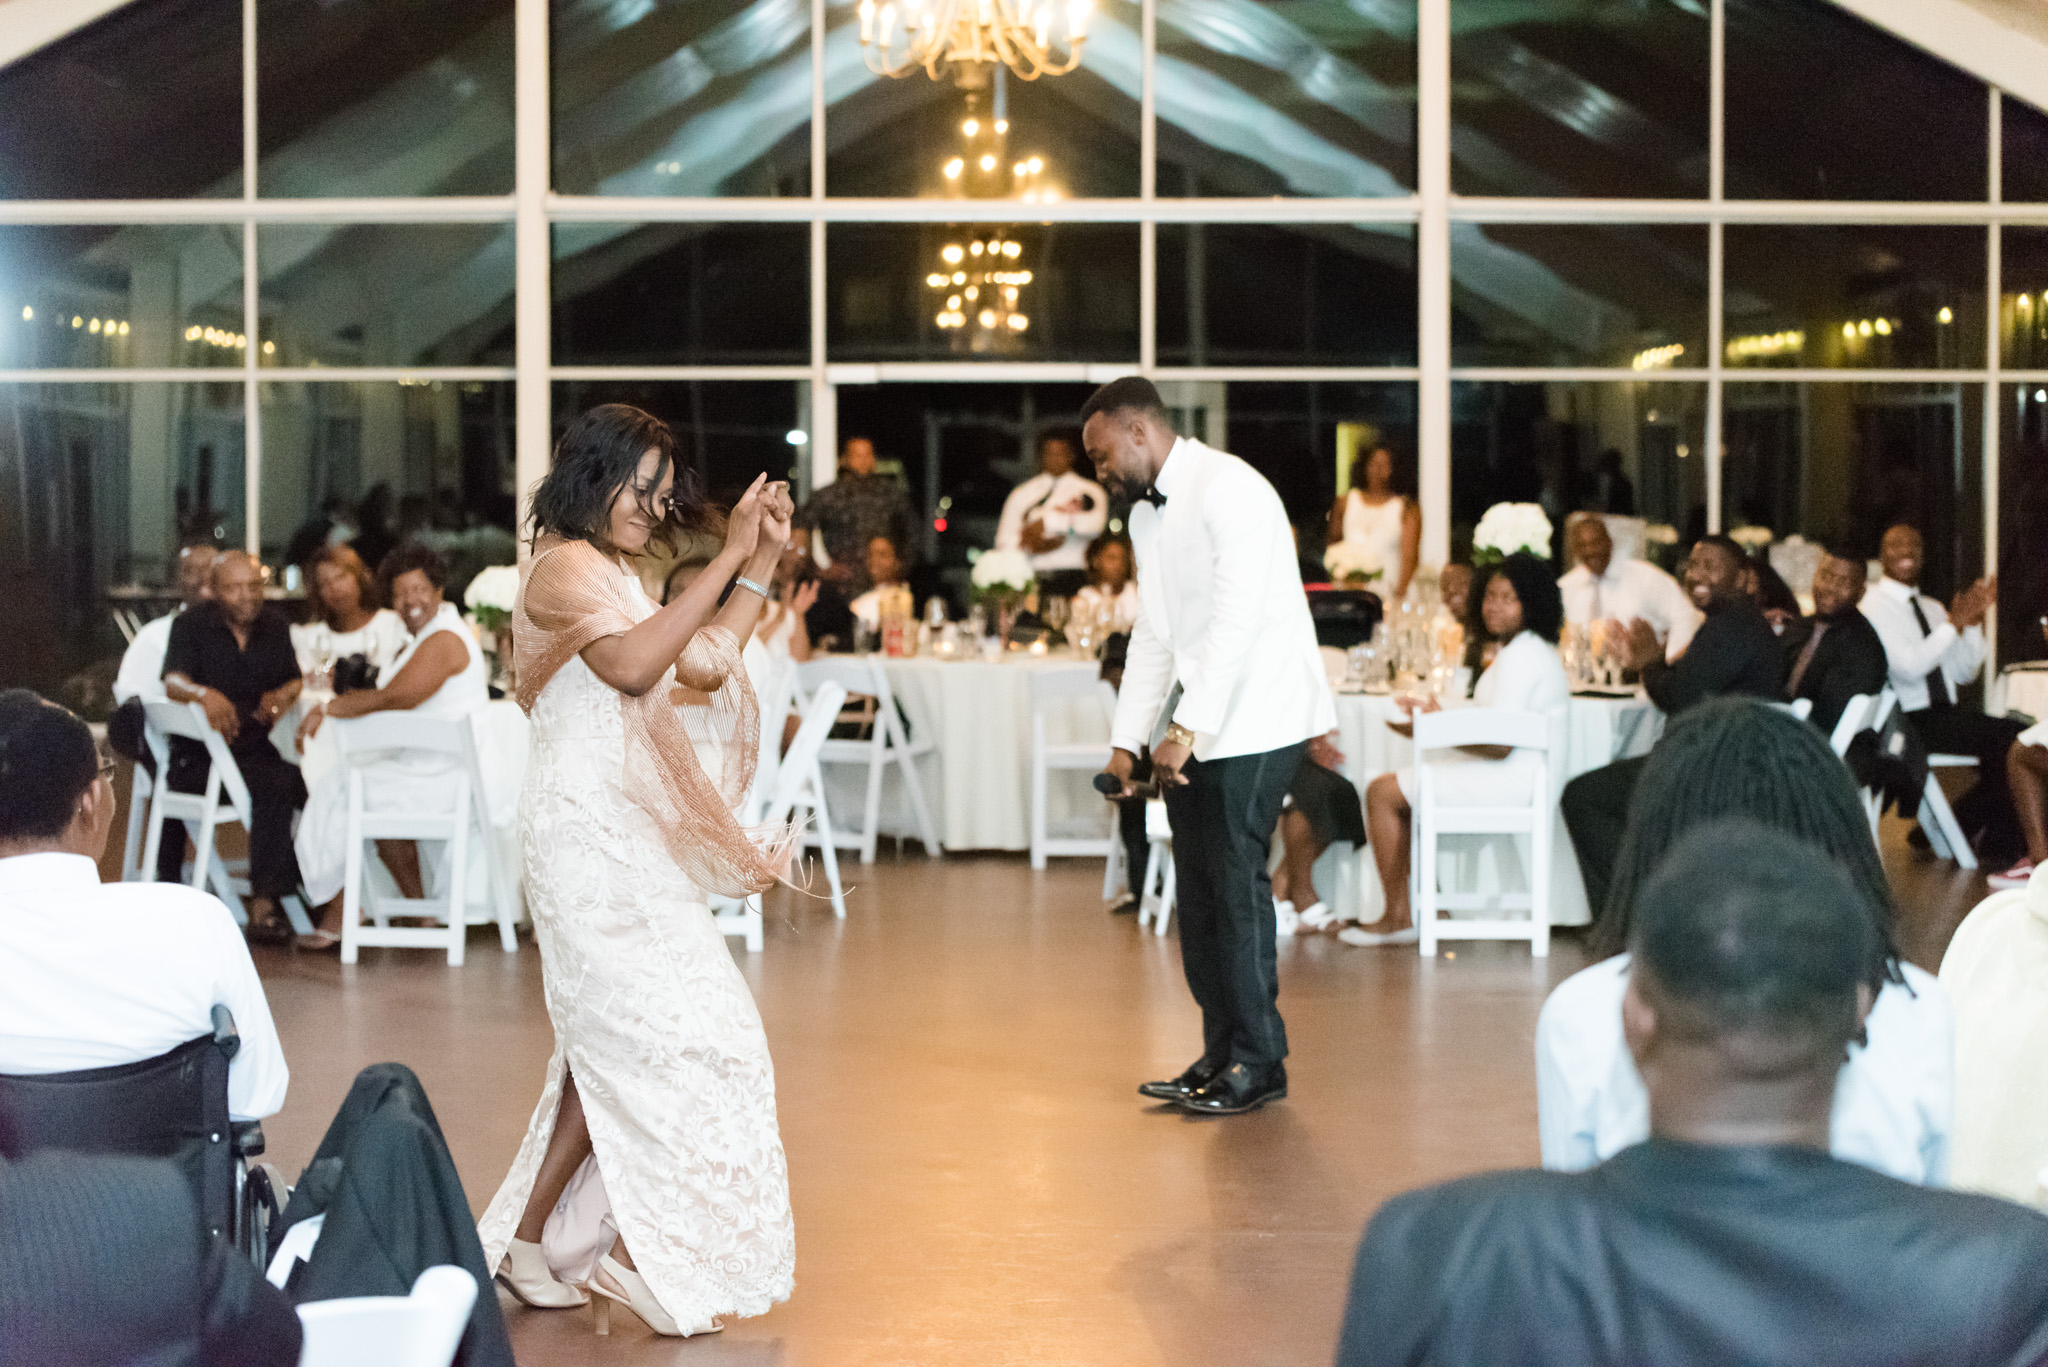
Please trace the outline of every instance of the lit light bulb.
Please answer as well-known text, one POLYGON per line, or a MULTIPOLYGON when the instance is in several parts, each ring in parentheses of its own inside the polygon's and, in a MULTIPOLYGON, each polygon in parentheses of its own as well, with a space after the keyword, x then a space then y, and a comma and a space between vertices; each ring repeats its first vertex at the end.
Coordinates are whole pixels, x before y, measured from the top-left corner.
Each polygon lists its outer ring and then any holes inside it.
POLYGON ((1021 177, 1026 174, 1026 165, 1022 161, 1013 165, 1013 176, 1021 177))
POLYGON ((948 161, 943 168, 944 176, 949 179, 957 179, 961 174, 964 168, 964 163, 961 158, 955 157, 948 161))
POLYGON ((2036 402, 2048 403, 2048 389, 2036 389, 2034 397, 2036 402))
POLYGON ((1092 0, 1069 0, 1068 9, 1069 37, 1070 43, 1085 38, 1087 25, 1092 9, 1092 0))
POLYGON ((971 254, 976 257, 984 255, 985 247, 981 241, 977 240, 971 243, 970 250, 971 254))
POLYGON ((33 321, 34 317, 34 311, 32 307, 25 305, 22 310, 22 317, 23 321, 33 321))
POLYGON ((1017 314, 1012 314, 1009 319, 1009 325, 1012 330, 1022 332, 1029 326, 1029 320, 1025 315, 1017 314))
POLYGON ((942 259, 949 264, 957 265, 962 261, 964 254, 963 249, 957 244, 947 244, 942 251, 942 259))
POLYGON ((1937 315, 1938 322, 1942 324, 1949 324, 1953 322, 1953 312, 1951 308, 1944 306, 1939 311, 1937 315))
POLYGON ((82 327, 83 323, 82 317, 74 315, 70 325, 75 329, 82 327))
POLYGON ((1043 169, 1044 164, 1042 158, 1037 156, 1033 156, 1027 161, 1026 165, 1029 172, 1034 175, 1040 173, 1043 169))
POLYGON ((203 334, 201 327, 197 325, 192 325, 186 329, 184 336, 186 341, 197 341, 201 339, 203 334))
POLYGON ((984 154, 980 159, 980 169, 985 172, 993 171, 997 163, 994 154, 984 154))
POLYGON ((966 276, 964 272, 956 271, 951 277, 951 284, 958 285, 965 283, 966 276))
POLYGON ((128 321, 124 320, 118 324, 118 334, 124 337, 130 334, 130 325, 128 321))
POLYGON ((1029 270, 1023 272, 1017 277, 1018 283, 1027 285, 1031 283, 1032 275, 1029 270))
POLYGON ((1016 286, 1006 286, 1004 292, 1005 302, 1014 304, 1018 297, 1018 290, 1016 286))
POLYGON ((1003 251, 1006 256, 1014 259, 1020 255, 1021 249, 1020 244, 1012 241, 1004 244, 1003 251))
POLYGON ((861 26, 861 43, 866 44, 872 42, 875 11, 874 0, 861 0, 859 11, 861 26))
POLYGON ((1857 331, 1859 336, 1867 338, 1872 335, 1874 330, 1872 322, 1866 319, 1860 321, 1857 325, 1857 331))
POLYGON ((262 346, 262 352, 266 355, 274 355, 276 351, 276 343, 272 340, 266 340, 262 346))
POLYGON ((970 118, 962 123, 962 131, 967 137, 972 138, 978 134, 980 126, 978 120, 970 118))
POLYGON ((1879 317, 1874 324, 1874 331, 1881 336, 1889 336, 1893 329, 1890 321, 1879 317))
POLYGON ((1007 120, 1003 119, 998 119, 995 124, 995 132, 999 135, 1003 135, 1007 133, 1009 125, 1007 120))
POLYGON ((801 429, 792 429, 785 433, 785 442, 794 447, 806 445, 808 438, 807 433, 801 429))
POLYGON ((91 320, 87 329, 89 333, 96 334, 100 333, 102 329, 101 319, 95 318, 91 320))
POLYGON ((978 301, 979 293, 977 286, 968 286, 964 292, 965 298, 970 301, 978 301))
POLYGON ((2022 292, 2017 299, 2017 305, 2021 310, 2025 310, 2029 309, 2031 301, 2028 294, 2022 292))
POLYGON ((978 316, 978 321, 983 328, 992 328, 996 326, 997 320, 996 313, 991 309, 982 309, 978 316))
POLYGON ((880 15, 879 43, 885 48, 889 46, 893 32, 896 16, 896 10, 893 4, 883 5, 880 15))
POLYGON ((962 299, 960 295, 955 294, 948 297, 947 302, 947 307, 949 311, 956 311, 960 309, 962 305, 962 299))
POLYGON ((1842 329, 1844 338, 1852 340, 1856 337, 1856 325, 1852 322, 1845 322, 1842 329))

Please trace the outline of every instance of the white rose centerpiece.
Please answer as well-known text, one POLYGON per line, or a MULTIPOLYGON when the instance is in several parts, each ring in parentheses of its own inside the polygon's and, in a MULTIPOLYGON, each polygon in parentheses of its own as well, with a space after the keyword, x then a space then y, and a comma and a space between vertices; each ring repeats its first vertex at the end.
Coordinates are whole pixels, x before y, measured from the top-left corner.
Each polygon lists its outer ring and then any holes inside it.
POLYGON ((1345 588, 1366 588, 1384 575, 1384 567, 1368 547, 1353 542, 1339 541, 1329 544, 1322 560, 1334 583, 1345 588))
POLYGON ((977 598, 1021 598, 1035 586, 1035 572, 1027 555, 1017 550, 989 550, 983 552, 974 562, 971 572, 971 585, 977 598))
POLYGON ((509 623, 519 587, 519 572, 514 564, 486 567, 472 579, 464 593, 464 602, 478 626, 494 634, 503 630, 509 623))
POLYGON ((1479 566, 1494 564, 1515 553, 1525 552, 1545 560, 1550 559, 1553 526, 1540 505, 1532 503, 1504 503, 1494 504, 1486 511, 1475 529, 1473 539, 1473 562, 1479 566))

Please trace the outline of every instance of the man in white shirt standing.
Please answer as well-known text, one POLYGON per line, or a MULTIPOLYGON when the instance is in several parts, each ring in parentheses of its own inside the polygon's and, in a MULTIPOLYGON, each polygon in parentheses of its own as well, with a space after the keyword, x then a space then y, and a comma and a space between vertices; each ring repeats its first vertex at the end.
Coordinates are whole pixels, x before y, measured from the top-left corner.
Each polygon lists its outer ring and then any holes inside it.
POLYGON ((1655 565, 1637 559, 1615 559, 1613 541, 1604 520, 1598 514, 1577 513, 1567 523, 1567 542, 1576 566, 1558 580, 1568 623, 1581 627, 1607 620, 1611 639, 1619 642, 1631 621, 1647 621, 1664 645, 1666 661, 1674 661, 1683 653, 1704 618, 1678 581, 1655 565))
POLYGON ((1954 816, 1981 856, 1993 862, 2013 856, 2020 848, 2007 767, 2008 753, 2022 725, 1957 706, 1961 689, 1978 677, 1987 653, 1982 623, 1997 594, 1995 580, 1980 579, 1958 592, 1950 609, 1917 590, 1924 567, 1924 541, 1917 528, 1902 523, 1887 529, 1879 545, 1883 576, 1865 591, 1860 606, 1884 645, 1890 686, 1929 753, 1972 755, 1978 760, 1976 784, 1953 804, 1954 816))
POLYGON ((78 717, 24 689, 0 693, 0 984, 0 1074, 47 1074, 143 1062, 212 1032, 212 1007, 228 1006, 242 1040, 229 1072, 229 1110, 235 1119, 263 1119, 281 1108, 290 1079, 271 1014, 245 943, 227 908, 211 895, 177 883, 101 883, 97 867, 114 820, 117 800, 88 728, 78 717))
POLYGON ((995 540, 996 549, 1025 551, 1030 557, 1042 595, 1071 596, 1087 583, 1087 546, 1106 526, 1109 502, 1103 486, 1074 473, 1075 449, 1069 437, 1050 433, 1040 443, 1041 472, 1017 486, 1005 501, 995 540))
POLYGON ((211 573, 217 553, 212 545, 201 543, 182 548, 177 558, 177 579, 181 601, 179 607, 143 625, 125 652, 112 692, 116 702, 122 705, 134 699, 159 702, 166 699, 162 673, 172 624, 184 609, 211 597, 211 573))
POLYGON ((1083 408, 1083 442, 1103 477, 1134 497, 1130 527, 1139 569, 1140 604, 1112 729, 1111 775, 1127 798, 1135 757, 1150 737, 1153 770, 1172 820, 1182 958, 1189 987, 1203 1014, 1204 1054, 1177 1078, 1141 1085, 1140 1093, 1200 1114, 1240 1114, 1286 1095, 1286 1030, 1277 1008, 1276 921, 1266 863, 1270 840, 1308 740, 1333 729, 1335 712, 1301 583, 1287 514, 1273 486, 1242 460, 1175 434, 1155 386, 1131 375, 1102 386, 1083 408))

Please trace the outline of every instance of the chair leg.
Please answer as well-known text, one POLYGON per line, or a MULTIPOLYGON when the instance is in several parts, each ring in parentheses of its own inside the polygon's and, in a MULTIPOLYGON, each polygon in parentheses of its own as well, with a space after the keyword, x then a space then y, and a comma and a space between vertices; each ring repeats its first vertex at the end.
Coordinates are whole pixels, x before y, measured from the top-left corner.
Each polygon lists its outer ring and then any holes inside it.
POLYGON ((348 965, 355 964, 358 959, 364 865, 363 838, 358 820, 348 822, 348 837, 345 856, 341 935, 341 963, 348 965))
POLYGON ((840 874, 836 856, 836 839, 824 801, 821 769, 814 764, 811 782, 819 797, 816 812, 822 859, 826 872, 835 917, 842 920, 847 916, 840 874))
POLYGON ((1043 719, 1037 719, 1037 728, 1041 734, 1034 737, 1031 776, 1029 820, 1029 838, 1030 866, 1034 871, 1043 871, 1047 866, 1046 832, 1047 775, 1042 747, 1043 719))
POLYGON ((141 881, 141 866, 138 862, 146 821, 146 809, 151 792, 146 772, 139 764, 132 766, 131 791, 126 824, 122 869, 122 881, 141 881))
MULTIPOLYGON (((146 834, 138 873, 139 881, 153 882, 157 880, 157 863, 161 846, 165 817, 159 802, 153 800, 146 821, 146 834)), ((181 822, 179 829, 182 838, 183 827, 181 822)))
POLYGON ((1437 954, 1438 839, 1430 809, 1431 792, 1426 786, 1411 816, 1412 847, 1411 864, 1411 916, 1418 930, 1418 951, 1421 957, 1432 958, 1437 954))
POLYGON ((871 754, 866 797, 866 810, 860 849, 860 862, 866 866, 875 863, 883 773, 886 762, 886 752, 878 747, 871 754))
POLYGON ((1123 844, 1120 830, 1113 828, 1109 851, 1105 860, 1105 871, 1101 897, 1105 903, 1115 896, 1119 873, 1123 871, 1125 883, 1129 883, 1129 873, 1120 869, 1124 861, 1123 844))
POLYGON ((748 952, 759 953, 764 949, 764 920, 761 894, 756 893, 749 896, 745 901, 745 943, 748 952))
POLYGON ((931 812, 926 802, 921 779, 916 770, 916 758, 902 750, 896 750, 895 757, 902 771, 907 793, 918 828, 928 858, 937 858, 943 851, 931 812))
POLYGON ((1161 896, 1155 919, 1155 935, 1163 938, 1167 932, 1168 923, 1176 902, 1177 884, 1176 866, 1171 856, 1170 843, 1165 850, 1166 855, 1161 896))
POLYGON ((1934 819, 1932 823, 1922 820, 1932 846, 1943 858, 1951 858, 1964 870, 1974 870, 1977 866, 1977 860, 1939 784, 1936 774, 1930 771, 1927 777, 1922 802, 1923 815, 1931 809, 1934 819))
POLYGON ((450 865, 447 878, 448 962, 450 967, 461 967, 466 956, 467 906, 467 853, 469 825, 469 794, 457 789, 452 837, 443 848, 450 865))

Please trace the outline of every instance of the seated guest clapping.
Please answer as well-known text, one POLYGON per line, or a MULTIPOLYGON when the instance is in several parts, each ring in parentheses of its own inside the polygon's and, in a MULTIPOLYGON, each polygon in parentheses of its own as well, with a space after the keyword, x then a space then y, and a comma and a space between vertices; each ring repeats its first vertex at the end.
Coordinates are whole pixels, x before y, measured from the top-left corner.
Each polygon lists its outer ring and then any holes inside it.
POLYGON ((1132 576, 1133 562, 1131 544, 1120 532, 1097 537, 1087 548, 1089 582, 1075 593, 1071 602, 1071 615, 1076 617, 1092 611, 1101 625, 1098 635, 1131 631, 1138 615, 1138 589, 1132 576))
POLYGON ((2048 1218, 1997 1198, 1921 1189, 1827 1154, 1841 1064, 1871 1012, 1870 969, 1885 951, 1860 881, 1815 848, 1753 822, 1725 822, 1694 832, 1639 889, 1630 934, 1631 963, 1621 1008, 1628 1050, 1648 1088, 1648 1138, 1583 1173, 1505 1172, 1468 1178, 1393 1199, 1374 1217, 1358 1254, 1337 1362, 1342 1367, 1388 1364, 1792 1364, 1851 1367, 2036 1365, 2048 1355, 2048 1218))
MULTIPOLYGON (((1475 706, 1541 714, 1567 704, 1571 689, 1556 648, 1564 619, 1560 592, 1546 562, 1519 552, 1481 574, 1481 615, 1487 634, 1502 645, 1474 688, 1475 706)), ((1415 943, 1409 897, 1409 831, 1412 807, 1418 791, 1416 770, 1412 768, 1374 778, 1366 793, 1367 828, 1385 898, 1385 912, 1376 930, 1349 928, 1338 934, 1346 943, 1363 946, 1415 943)), ((1498 747, 1473 747, 1431 753, 1427 762, 1438 766, 1437 799, 1447 805, 1509 804, 1527 801, 1534 778, 1533 757, 1498 747)), ((1422 710, 1437 710, 1433 701, 1422 710)))
POLYGON ((1786 675, 1783 697, 1788 701, 1806 698, 1813 704, 1809 720, 1825 735, 1832 735, 1850 698, 1859 695, 1876 695, 1885 686, 1887 667, 1884 647, 1874 628, 1857 608, 1864 589, 1865 571, 1860 561, 1824 548, 1812 582, 1814 615, 1789 622, 1781 639, 1784 647, 1786 675))
MULTIPOLYGON (((98 870, 115 816, 115 796, 88 726, 73 714, 22 689, 0 694, 0 984, 0 1075, 50 1074, 144 1062, 213 1032, 213 1007, 228 1006, 242 1040, 229 1072, 229 1111, 239 1120, 274 1115, 285 1099, 289 1071, 247 947, 227 907, 207 893, 176 883, 101 883, 98 870)), ((0 1351, 7 1340, 0 1320, 0 1351)))
POLYGON ((337 689, 347 691, 373 684, 379 672, 403 649, 407 639, 406 626, 390 607, 381 607, 377 581, 353 548, 346 544, 324 544, 306 564, 314 620, 291 628, 292 642, 303 673, 311 673, 323 664, 334 668, 337 689))
MULTIPOLYGON (((444 600, 445 564, 437 551, 410 541, 389 553, 379 571, 383 586, 410 635, 402 651, 381 671, 376 688, 351 692, 309 710, 299 728, 300 748, 320 730, 325 720, 353 718, 380 711, 402 710, 433 717, 465 718, 488 703, 487 667, 477 640, 454 606, 444 600)), ((347 841, 347 769, 337 766, 318 783, 308 801, 296 838, 299 864, 310 900, 325 906, 319 930, 300 939, 302 948, 325 949, 338 943, 347 841)), ((453 801, 458 761, 449 755, 399 752, 364 765, 367 808, 446 810, 453 801)), ((426 894, 416 841, 379 839, 376 850, 403 896, 418 899, 426 894)))
POLYGON ((1908 1182, 1946 1184, 1954 1089, 1953 1024, 1947 995, 1933 976, 1902 960, 1891 938, 1894 904, 1853 780, 1816 729, 1757 701, 1726 699, 1703 705, 1675 721, 1644 767, 1615 874, 1609 906, 1593 932, 1593 952, 1611 956, 1568 979, 1551 994, 1538 1021, 1537 1046, 1538 1102, 1544 1166, 1575 1171, 1607 1158, 1650 1133, 1651 1098, 1624 1042, 1622 1004, 1631 962, 1624 949, 1640 914, 1639 895, 1655 867, 1695 828, 1721 818, 1742 817, 1796 837, 1846 870, 1874 947, 1863 967, 1863 985, 1874 1002, 1863 1031, 1850 1048, 1833 1093, 1832 1152, 1908 1182))

